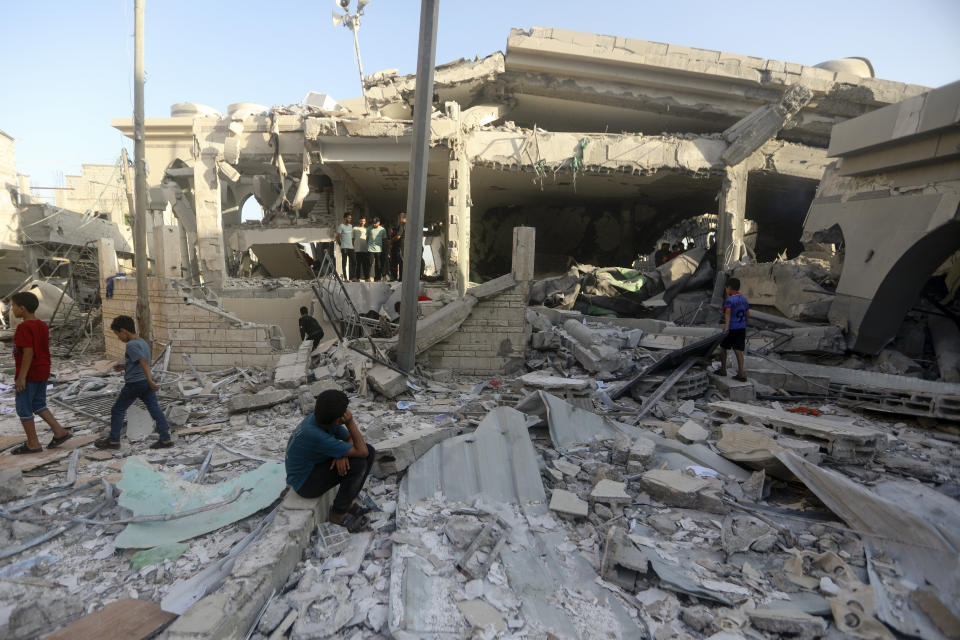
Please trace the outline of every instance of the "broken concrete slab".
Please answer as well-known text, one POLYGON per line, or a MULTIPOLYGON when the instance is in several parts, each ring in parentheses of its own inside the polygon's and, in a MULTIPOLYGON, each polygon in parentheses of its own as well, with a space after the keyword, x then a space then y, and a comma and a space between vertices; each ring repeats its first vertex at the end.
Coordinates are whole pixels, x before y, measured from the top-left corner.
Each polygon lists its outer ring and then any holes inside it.
POLYGON ((691 476, 679 470, 655 469, 644 473, 637 482, 639 487, 653 498, 671 506, 699 509, 716 513, 726 513, 727 509, 722 501, 720 493, 722 489, 718 481, 691 476))
POLYGON ((789 450, 815 464, 819 464, 823 457, 818 443, 796 438, 791 438, 761 427, 724 424, 721 428, 721 438, 716 444, 717 451, 726 458, 750 468, 762 470, 774 477, 791 481, 795 476, 775 457, 774 453, 783 450, 789 450))
POLYGON ((375 462, 371 472, 375 477, 380 478, 403 471, 435 445, 449 438, 460 435, 461 429, 449 428, 430 428, 422 429, 413 433, 377 442, 375 462))
MULTIPOLYGON (((709 377, 712 384, 718 388, 728 399, 737 402, 741 402, 748 403, 756 400, 756 385, 749 379, 745 382, 736 380, 731 377, 711 374, 709 377)), ((754 372, 750 371, 751 377, 754 372)))
POLYGON ((782 635, 794 636, 803 639, 811 639, 825 635, 827 626, 826 622, 821 618, 797 610, 789 609, 758 608, 747 612, 752 624, 759 629, 765 631, 782 635))
POLYGON ((531 372, 519 377, 518 380, 525 385, 550 390, 563 390, 582 391, 587 389, 590 385, 590 381, 585 379, 567 378, 547 375, 541 372, 531 372))
POLYGON ((484 600, 478 599, 459 601, 457 605, 464 616, 473 628, 480 630, 491 629, 498 633, 502 632, 506 630, 506 624, 498 611, 484 600))
POLYGON ((710 432, 697 422, 688 419, 680 428, 677 432, 677 439, 688 444, 693 444, 705 442, 710 437, 710 432))
MULTIPOLYGON (((751 336, 747 341, 748 349, 753 352, 766 353, 772 352, 785 353, 830 354, 843 355, 846 351, 846 342, 841 328, 831 325, 811 326, 799 328, 780 328, 774 333, 760 332, 751 336)), ((751 320, 754 313, 751 309, 751 320)))
POLYGON ((878 430, 855 425, 850 421, 838 421, 734 402, 721 401, 709 404, 711 409, 724 414, 735 416, 769 425, 779 432, 789 435, 801 436, 819 442, 823 451, 835 459, 840 460, 869 459, 876 455, 886 440, 885 434, 878 430))
POLYGON ((572 477, 576 477, 581 470, 581 467, 562 458, 559 458, 553 461, 554 467, 564 475, 572 477))
POLYGON ((607 479, 603 479, 598 482, 590 493, 590 500, 593 502, 601 502, 611 505, 624 504, 628 504, 632 502, 632 497, 625 492, 626 484, 607 479))
POLYGON ((236 395, 228 399, 227 404, 228 412, 233 413, 251 411, 266 408, 293 399, 295 395, 291 392, 286 390, 265 390, 256 394, 236 395))
POLYGON ((380 394, 392 400, 408 390, 406 376, 394 370, 382 365, 376 365, 367 373, 367 382, 380 394))
POLYGON ((23 480, 22 471, 19 469, 0 469, 0 503, 4 503, 21 498, 27 495, 27 490, 23 480))
POLYGON ((589 511, 589 507, 588 503, 582 500, 574 493, 560 489, 555 489, 552 494, 549 505, 549 509, 561 514, 576 517, 586 517, 589 511))
POLYGON ((310 360, 310 354, 313 348, 313 342, 309 340, 304 340, 295 352, 282 354, 278 360, 275 371, 274 384, 280 388, 295 388, 306 382, 310 360))

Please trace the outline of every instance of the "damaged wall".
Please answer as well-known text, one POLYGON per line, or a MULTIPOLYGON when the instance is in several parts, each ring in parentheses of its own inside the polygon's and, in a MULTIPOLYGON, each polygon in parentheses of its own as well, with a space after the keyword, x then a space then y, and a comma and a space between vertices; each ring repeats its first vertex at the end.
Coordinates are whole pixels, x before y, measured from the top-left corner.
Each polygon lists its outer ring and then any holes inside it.
MULTIPOLYGON (((183 293, 169 279, 149 278, 149 289, 152 324, 151 328, 154 341, 173 344, 169 370, 180 371, 190 369, 182 354, 188 354, 194 365, 201 370, 220 370, 231 367, 255 366, 270 367, 276 362, 276 352, 271 342, 271 334, 276 334, 269 325, 241 326, 220 315, 199 307, 185 303, 183 293)), ((136 281, 132 278, 114 280, 114 294, 110 299, 103 293, 103 322, 107 358, 123 360, 124 346, 109 329, 112 319, 120 314, 136 318, 136 281)), ((154 359, 162 353, 162 348, 154 344, 154 359)))

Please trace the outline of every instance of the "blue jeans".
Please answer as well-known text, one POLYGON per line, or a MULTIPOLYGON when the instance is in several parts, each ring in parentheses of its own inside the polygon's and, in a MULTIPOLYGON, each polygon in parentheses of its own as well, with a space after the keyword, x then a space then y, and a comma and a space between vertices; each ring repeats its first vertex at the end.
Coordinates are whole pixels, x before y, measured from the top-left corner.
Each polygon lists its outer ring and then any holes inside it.
POLYGON ((156 423, 156 427, 161 441, 170 441, 170 435, 169 426, 165 416, 158 403, 156 394, 150 387, 146 380, 127 382, 122 389, 111 410, 111 426, 109 439, 114 442, 119 442, 127 409, 138 399, 142 400, 147 410, 156 423))
POLYGON ((16 412, 21 421, 26 421, 33 420, 35 414, 47 410, 46 396, 46 392, 48 381, 26 381, 25 389, 20 392, 16 392, 15 399, 16 412))

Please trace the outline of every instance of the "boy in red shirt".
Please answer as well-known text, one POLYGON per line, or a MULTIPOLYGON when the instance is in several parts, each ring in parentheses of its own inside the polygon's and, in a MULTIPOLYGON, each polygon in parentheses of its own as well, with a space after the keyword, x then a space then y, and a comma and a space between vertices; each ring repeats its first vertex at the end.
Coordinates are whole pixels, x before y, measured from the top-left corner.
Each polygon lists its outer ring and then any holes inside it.
POLYGON ((33 293, 19 292, 10 297, 14 316, 24 320, 17 327, 14 334, 16 409, 28 441, 13 451, 14 455, 43 452, 35 429, 34 414, 38 415, 52 428, 54 436, 47 448, 55 448, 72 438, 72 433, 61 426, 46 406, 46 391, 50 370, 49 332, 46 324, 34 315, 40 301, 33 293))

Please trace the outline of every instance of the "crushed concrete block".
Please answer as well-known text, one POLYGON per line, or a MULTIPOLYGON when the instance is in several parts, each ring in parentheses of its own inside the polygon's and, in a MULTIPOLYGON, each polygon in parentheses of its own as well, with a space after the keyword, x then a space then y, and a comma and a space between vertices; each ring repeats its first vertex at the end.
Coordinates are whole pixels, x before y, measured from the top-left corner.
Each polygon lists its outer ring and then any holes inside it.
POLYGON ((634 461, 643 464, 648 464, 654 455, 656 449, 656 445, 654 441, 648 438, 639 435, 633 442, 630 449, 628 457, 628 461, 634 461))
POLYGON ((625 492, 626 484, 605 479, 597 483, 590 495, 591 501, 607 503, 611 505, 628 503, 632 502, 632 497, 625 492))
POLYGON ((553 351, 558 349, 561 345, 561 340, 558 334, 551 331, 545 331, 531 334, 530 342, 532 349, 547 351, 553 351))
POLYGON ((727 510, 721 499, 719 482, 713 480, 690 476, 678 470, 656 469, 645 472, 638 481, 638 486, 653 498, 670 506, 699 509, 716 513, 726 513, 727 510))
POLYGON ((803 639, 820 637, 826 634, 827 622, 819 617, 794 609, 758 608, 747 612, 753 625, 761 630, 783 635, 796 636, 803 639))
POLYGON ((473 628, 482 630, 483 629, 492 628, 499 633, 506 630, 506 625, 500 613, 492 606, 485 601, 480 599, 459 601, 457 605, 463 615, 473 628))
POLYGON ((469 516, 451 516, 444 523, 443 531, 446 536, 455 547, 462 549, 466 548, 476 537, 480 532, 483 526, 477 517, 469 516))
POLYGON ((796 273, 794 269, 783 267, 774 266, 773 273, 777 288, 775 307, 786 317, 795 320, 807 322, 827 322, 829 309, 834 299, 832 295, 809 277, 796 273))
POLYGON ((577 379, 546 375, 541 372, 532 372, 519 377, 519 381, 528 386, 544 389, 554 389, 579 391, 587 389, 590 383, 587 379, 577 379))
POLYGON ((392 399, 407 391, 407 378, 402 374, 382 365, 376 365, 368 372, 367 381, 375 391, 388 398, 392 399))
POLYGON ((699 633, 705 633, 712 627, 715 617, 709 608, 703 605, 696 605, 689 607, 684 607, 681 611, 681 618, 686 624, 699 633))
POLYGON ((280 388, 295 388, 306 382, 312 347, 312 341, 304 339, 297 351, 280 355, 276 366, 274 378, 274 385, 280 388))
POLYGON ((580 466, 570 462, 561 458, 559 458, 553 461, 554 467, 566 476, 576 477, 581 470, 580 466))
POLYGON ((611 463, 618 465, 625 465, 628 461, 630 449, 632 445, 630 437, 624 434, 622 434, 615 437, 612 442, 611 453, 611 463))
POLYGON ((0 504, 21 498, 27 495, 27 490, 20 469, 5 469, 0 471, 0 504))
POLYGON ((677 439, 688 444, 693 444, 705 442, 709 438, 710 432, 699 424, 691 420, 687 420, 680 428, 677 433, 677 439))
POLYGON ((259 622, 257 627, 258 631, 264 635, 268 636, 277 628, 287 615, 292 607, 281 597, 274 600, 269 604, 259 622))
POLYGON ((331 378, 327 377, 304 386, 300 386, 298 398, 302 414, 306 415, 314 411, 317 397, 324 391, 329 390, 342 390, 339 384, 331 378))
POLYGON ((374 465, 371 472, 376 478, 383 478, 387 476, 404 470, 436 444, 450 437, 459 435, 461 429, 451 428, 427 428, 413 433, 382 441, 376 444, 376 452, 374 465))
POLYGON ((752 402, 756 400, 756 388, 754 383, 750 379, 745 382, 735 380, 731 377, 712 375, 710 377, 712 383, 729 399, 736 402, 752 402))
POLYGON ((190 412, 187 408, 181 405, 174 405, 169 408, 166 416, 169 426, 173 428, 178 428, 186 425, 189 420, 190 412))
POLYGON ((614 526, 608 531, 602 557, 600 574, 603 578, 629 591, 635 591, 638 585, 638 579, 649 572, 649 562, 646 557, 629 538, 625 529, 621 527, 614 526))
POLYGON ((583 501, 574 493, 565 490, 555 489, 552 494, 549 509, 561 514, 577 517, 586 517, 589 509, 587 502, 583 501))
POLYGON ((228 411, 232 413, 242 412, 266 408, 294 398, 292 392, 284 390, 265 390, 255 394, 241 395, 237 395, 230 398, 227 403, 228 411))

